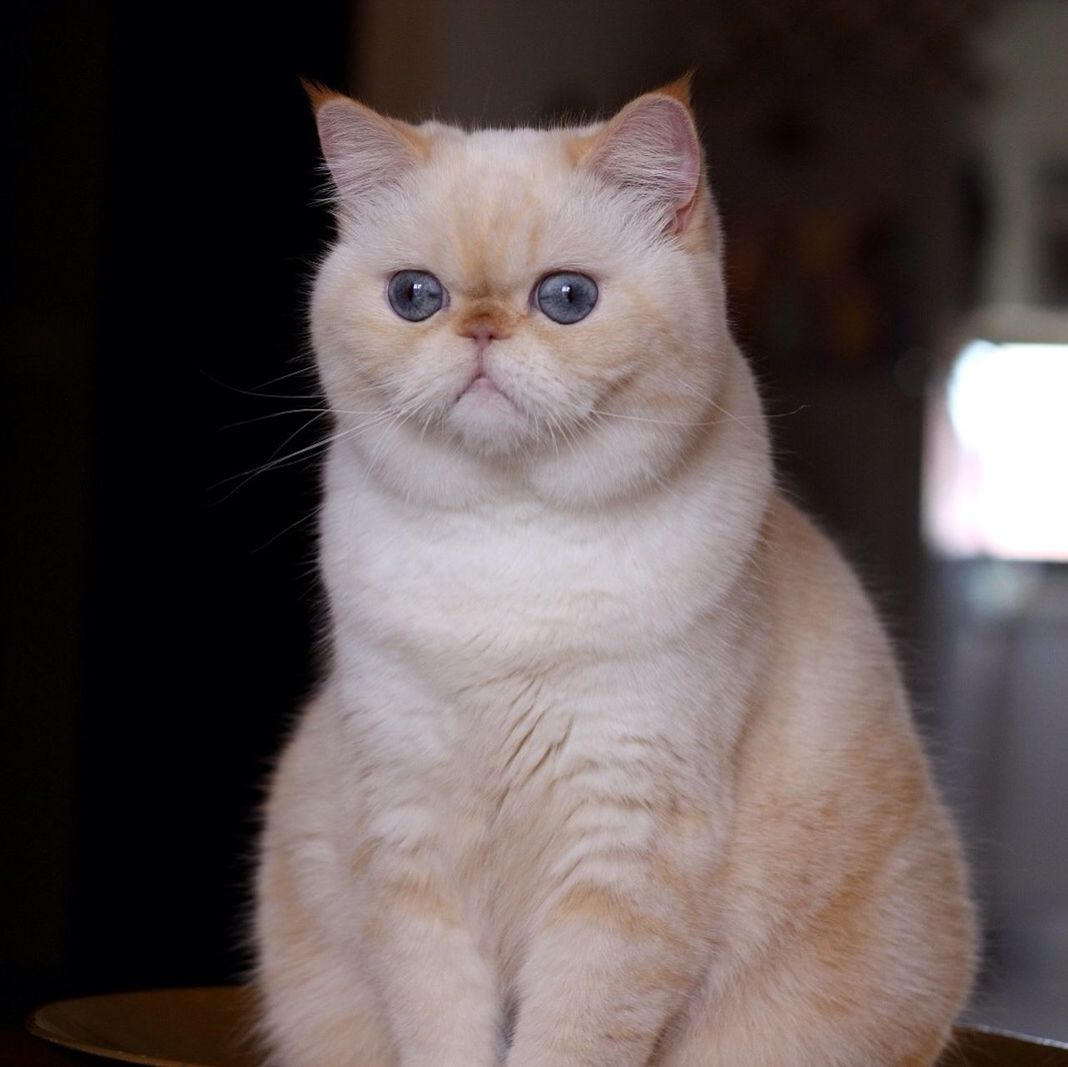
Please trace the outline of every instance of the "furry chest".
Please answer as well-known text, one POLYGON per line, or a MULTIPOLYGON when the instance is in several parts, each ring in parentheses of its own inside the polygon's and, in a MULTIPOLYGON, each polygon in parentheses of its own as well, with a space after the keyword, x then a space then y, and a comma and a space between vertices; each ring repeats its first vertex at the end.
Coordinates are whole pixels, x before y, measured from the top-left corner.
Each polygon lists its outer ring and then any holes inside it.
POLYGON ((695 570, 683 575, 673 554, 636 553, 621 539, 605 535, 596 539, 573 531, 481 530, 475 528, 441 534, 414 529, 395 530, 386 543, 361 540, 325 571, 336 621, 345 628, 344 641, 358 642, 367 638, 385 642, 460 686, 514 667, 569 664, 583 659, 622 657, 659 639, 672 640, 700 608, 701 584, 695 570))
POLYGON ((651 853, 656 847, 657 827, 673 796, 688 790, 686 774, 664 736, 666 724, 614 693, 599 695, 576 684, 573 694, 536 676, 519 676, 486 686, 469 703, 449 715, 451 730, 443 754, 448 770, 439 781, 434 805, 442 814, 441 833, 452 838, 443 853, 450 857, 454 889, 500 941, 496 950, 507 958, 509 941, 522 941, 525 924, 535 918, 544 900, 583 856, 605 847, 638 855, 651 853))

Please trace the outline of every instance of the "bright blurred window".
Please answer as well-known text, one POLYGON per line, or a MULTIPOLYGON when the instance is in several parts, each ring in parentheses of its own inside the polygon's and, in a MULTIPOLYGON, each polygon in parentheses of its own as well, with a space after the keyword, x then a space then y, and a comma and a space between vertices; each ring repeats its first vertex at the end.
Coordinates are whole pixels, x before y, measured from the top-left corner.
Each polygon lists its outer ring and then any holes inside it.
POLYGON ((1068 560, 1068 345, 973 340, 958 353, 940 395, 934 399, 925 466, 924 503, 925 533, 935 551, 954 557, 988 556, 1023 560, 1068 560))

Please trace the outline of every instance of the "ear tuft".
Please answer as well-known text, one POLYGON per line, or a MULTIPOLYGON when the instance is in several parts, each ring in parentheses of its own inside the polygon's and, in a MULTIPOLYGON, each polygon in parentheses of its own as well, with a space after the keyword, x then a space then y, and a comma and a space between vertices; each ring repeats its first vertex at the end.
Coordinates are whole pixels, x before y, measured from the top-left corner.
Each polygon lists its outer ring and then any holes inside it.
POLYGON ((320 106, 330 99, 339 98, 344 98, 342 94, 316 81, 302 77, 300 77, 300 83, 312 106, 313 112, 317 111, 320 106))
POLYGON ((425 157, 427 147, 425 141, 412 127, 384 116, 350 98, 316 83, 302 79, 302 83, 312 103, 324 158, 333 180, 342 212, 357 216, 361 208, 376 191, 396 182, 397 178, 425 157))
POLYGON ((696 72, 696 68, 692 67, 678 78, 671 82, 653 91, 654 94, 669 96, 677 100, 692 113, 692 100, 693 82, 696 72))
POLYGON ((659 214, 665 232, 681 233, 686 227, 699 191, 702 171, 701 148, 688 103, 689 80, 688 76, 666 88, 643 95, 626 106, 594 137, 582 163, 612 184, 635 191, 646 203, 649 209, 659 214))

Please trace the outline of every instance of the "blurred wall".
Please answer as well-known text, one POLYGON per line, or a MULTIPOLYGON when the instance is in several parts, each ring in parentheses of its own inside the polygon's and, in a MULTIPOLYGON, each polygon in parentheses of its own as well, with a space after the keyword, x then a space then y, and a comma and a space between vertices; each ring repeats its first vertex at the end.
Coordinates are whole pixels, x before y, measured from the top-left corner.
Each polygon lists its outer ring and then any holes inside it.
POLYGON ((1041 271, 1043 229, 1041 181, 1044 169, 1055 160, 1068 169, 1068 63, 1065 52, 1068 41, 1068 4, 1055 0, 1032 0, 997 4, 993 20, 977 40, 990 78, 990 91, 975 119, 976 139, 983 153, 994 196, 991 243, 984 273, 984 303, 1040 303, 1045 295, 1041 271))
MULTIPOLYGON (((1062 564, 975 558, 934 560, 931 569, 928 659, 945 740, 945 762, 959 810, 965 818, 988 935, 987 968, 975 1011, 985 1022, 1068 1039, 1068 839, 1054 814, 1068 809, 1068 624, 1068 567, 1062 564)), ((1054 0, 1015 0, 994 5, 991 18, 975 38, 985 89, 969 110, 968 123, 986 199, 990 230, 980 260, 979 314, 963 320, 939 356, 948 367, 963 341, 976 336, 1002 340, 1064 342, 1068 317, 1068 222, 1068 5, 1054 0)), ((1042 492, 1063 494, 1063 478, 1056 473, 1042 492)), ((1038 469, 1063 467, 1063 457, 1056 456, 1038 469)), ((991 440, 996 439, 1003 424, 991 419, 991 440)))
POLYGON ((671 4, 653 4, 643 0, 615 0, 610 4, 585 4, 556 0, 534 3, 490 3, 485 0, 429 0, 416 6, 379 0, 356 3, 359 32, 354 38, 349 87, 368 103, 388 113, 413 118, 437 117, 485 125, 529 124, 553 111, 574 109, 603 112, 638 87, 648 87, 660 77, 675 78, 685 67, 672 65, 682 50, 670 47, 669 39, 676 15, 671 4))

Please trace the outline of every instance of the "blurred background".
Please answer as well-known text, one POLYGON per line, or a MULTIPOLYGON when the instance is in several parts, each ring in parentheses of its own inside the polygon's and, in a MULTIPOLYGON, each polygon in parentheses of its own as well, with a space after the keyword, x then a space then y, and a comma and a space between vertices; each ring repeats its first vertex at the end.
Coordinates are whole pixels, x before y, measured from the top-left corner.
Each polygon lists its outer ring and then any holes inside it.
POLYGON ((305 349, 305 288, 331 225, 320 204, 315 133, 297 76, 320 79, 396 116, 504 125, 598 115, 696 65, 695 102, 728 238, 728 277, 735 327, 762 381, 785 485, 816 514, 852 557, 893 631, 941 779, 965 829, 987 932, 986 964, 971 1019, 1068 1039, 1068 422, 1061 411, 1068 383, 1068 4, 1059 0, 604 0, 449 0, 307 0, 276 5, 51 1, 13 6, 2 41, 7 160, 0 172, 4 260, 0 408, 4 499, 0 612, 0 1019, 9 1026, 43 999, 139 987, 223 982, 242 975, 251 852, 264 777, 295 707, 314 680, 320 605, 312 534, 321 407, 305 349))

